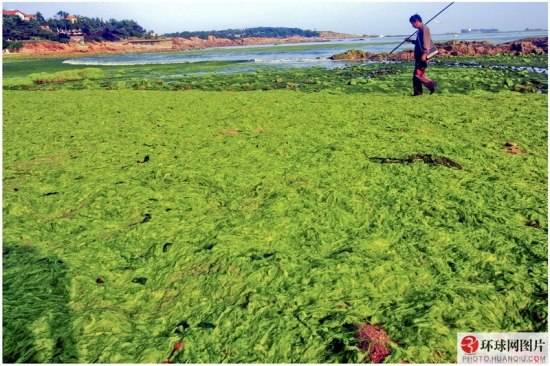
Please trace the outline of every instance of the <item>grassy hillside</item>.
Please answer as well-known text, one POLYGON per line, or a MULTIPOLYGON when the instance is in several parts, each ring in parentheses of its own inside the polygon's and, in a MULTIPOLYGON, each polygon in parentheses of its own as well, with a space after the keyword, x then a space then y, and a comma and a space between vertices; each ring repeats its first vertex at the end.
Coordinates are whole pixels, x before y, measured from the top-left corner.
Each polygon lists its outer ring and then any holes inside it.
MULTIPOLYGON (((356 347, 355 325, 364 321, 382 326, 394 342, 389 362, 453 362, 456 356, 456 331, 546 331, 547 322, 547 95, 509 92, 437 95, 419 98, 373 93, 334 93, 327 89, 314 94, 287 90, 242 92, 93 90, 4 91, 4 278, 4 362, 160 362, 168 357, 176 341, 184 341, 184 349, 173 358, 178 362, 359 362, 366 356, 356 347), (397 160, 417 154, 447 157, 463 169, 431 163, 441 160, 397 160), (506 142, 517 144, 520 153, 511 155, 505 147, 506 142)), ((394 80, 410 83, 408 73, 394 80)))

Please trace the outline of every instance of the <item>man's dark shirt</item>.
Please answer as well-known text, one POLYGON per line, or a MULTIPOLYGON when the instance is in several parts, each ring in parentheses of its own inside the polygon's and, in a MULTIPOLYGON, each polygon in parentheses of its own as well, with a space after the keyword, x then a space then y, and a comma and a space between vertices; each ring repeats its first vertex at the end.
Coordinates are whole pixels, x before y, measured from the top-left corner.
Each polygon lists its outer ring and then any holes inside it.
POLYGON ((422 27, 418 29, 417 35, 415 43, 415 50, 414 48, 415 59, 420 60, 423 53, 427 53, 430 48, 432 48, 432 44, 430 30, 426 25, 422 25, 422 27))

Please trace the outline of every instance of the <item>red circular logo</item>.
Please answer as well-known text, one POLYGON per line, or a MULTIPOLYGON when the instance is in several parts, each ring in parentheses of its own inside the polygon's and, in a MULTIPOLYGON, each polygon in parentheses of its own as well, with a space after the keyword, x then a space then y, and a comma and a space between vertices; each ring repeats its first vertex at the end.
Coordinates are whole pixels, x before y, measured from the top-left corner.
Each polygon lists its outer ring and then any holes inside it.
POLYGON ((463 337, 461 341, 461 347, 464 352, 469 353, 475 353, 478 349, 479 348, 479 344, 478 340, 475 336, 471 335, 470 335, 463 337))

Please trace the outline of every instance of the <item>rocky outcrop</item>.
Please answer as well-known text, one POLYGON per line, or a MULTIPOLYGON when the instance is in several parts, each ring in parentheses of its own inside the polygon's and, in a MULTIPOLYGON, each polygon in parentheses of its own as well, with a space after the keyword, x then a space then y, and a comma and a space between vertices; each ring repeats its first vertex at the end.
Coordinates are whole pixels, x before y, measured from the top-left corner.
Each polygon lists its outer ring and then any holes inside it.
MULTIPOLYGON (((494 44, 483 41, 449 41, 442 43, 435 43, 439 52, 439 56, 447 57, 458 56, 508 55, 548 54, 548 37, 543 38, 538 38, 524 39, 516 41, 499 44, 494 44)), ((335 60, 366 60, 379 61, 383 60, 402 61, 414 60, 414 54, 412 50, 403 51, 389 55, 386 53, 374 53, 358 50, 349 50, 349 51, 331 56, 330 59, 335 60)))
POLYGON ((510 42, 505 45, 510 45, 510 50, 518 54, 529 54, 533 53, 540 54, 548 54, 548 37, 544 37, 542 38, 537 38, 521 40, 516 42, 510 42))
POLYGON ((351 49, 342 53, 336 54, 330 57, 330 59, 335 60, 359 60, 372 59, 370 58, 374 56, 377 54, 370 53, 368 52, 355 49, 351 49))
POLYGON ((488 42, 472 41, 468 42, 460 41, 451 41, 440 44, 437 44, 438 49, 440 54, 446 56, 467 56, 488 55, 509 54, 516 55, 539 54, 544 54, 548 53, 548 37, 544 38, 540 38, 526 39, 510 42, 495 45, 488 42))

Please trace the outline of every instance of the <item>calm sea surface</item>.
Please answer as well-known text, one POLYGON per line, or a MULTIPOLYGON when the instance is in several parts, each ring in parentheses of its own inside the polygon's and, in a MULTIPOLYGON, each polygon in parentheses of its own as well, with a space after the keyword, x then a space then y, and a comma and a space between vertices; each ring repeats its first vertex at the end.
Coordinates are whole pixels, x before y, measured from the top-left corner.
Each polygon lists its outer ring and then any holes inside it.
MULTIPOLYGON (((240 61, 249 65, 267 65, 285 67, 307 67, 311 66, 332 67, 341 67, 342 62, 328 60, 331 55, 351 49, 358 49, 370 52, 387 52, 394 48, 405 37, 381 37, 377 38, 348 39, 335 41, 277 45, 245 46, 210 48, 206 49, 175 52, 128 54, 78 58, 70 59, 63 61, 66 63, 84 65, 128 65, 180 63, 210 61, 240 61)), ((513 32, 436 35, 432 36, 434 41, 458 40, 482 40, 494 43, 501 43, 528 37, 545 36, 549 35, 546 31, 538 32, 513 32)), ((411 48, 412 44, 404 44, 401 49, 411 48)))

